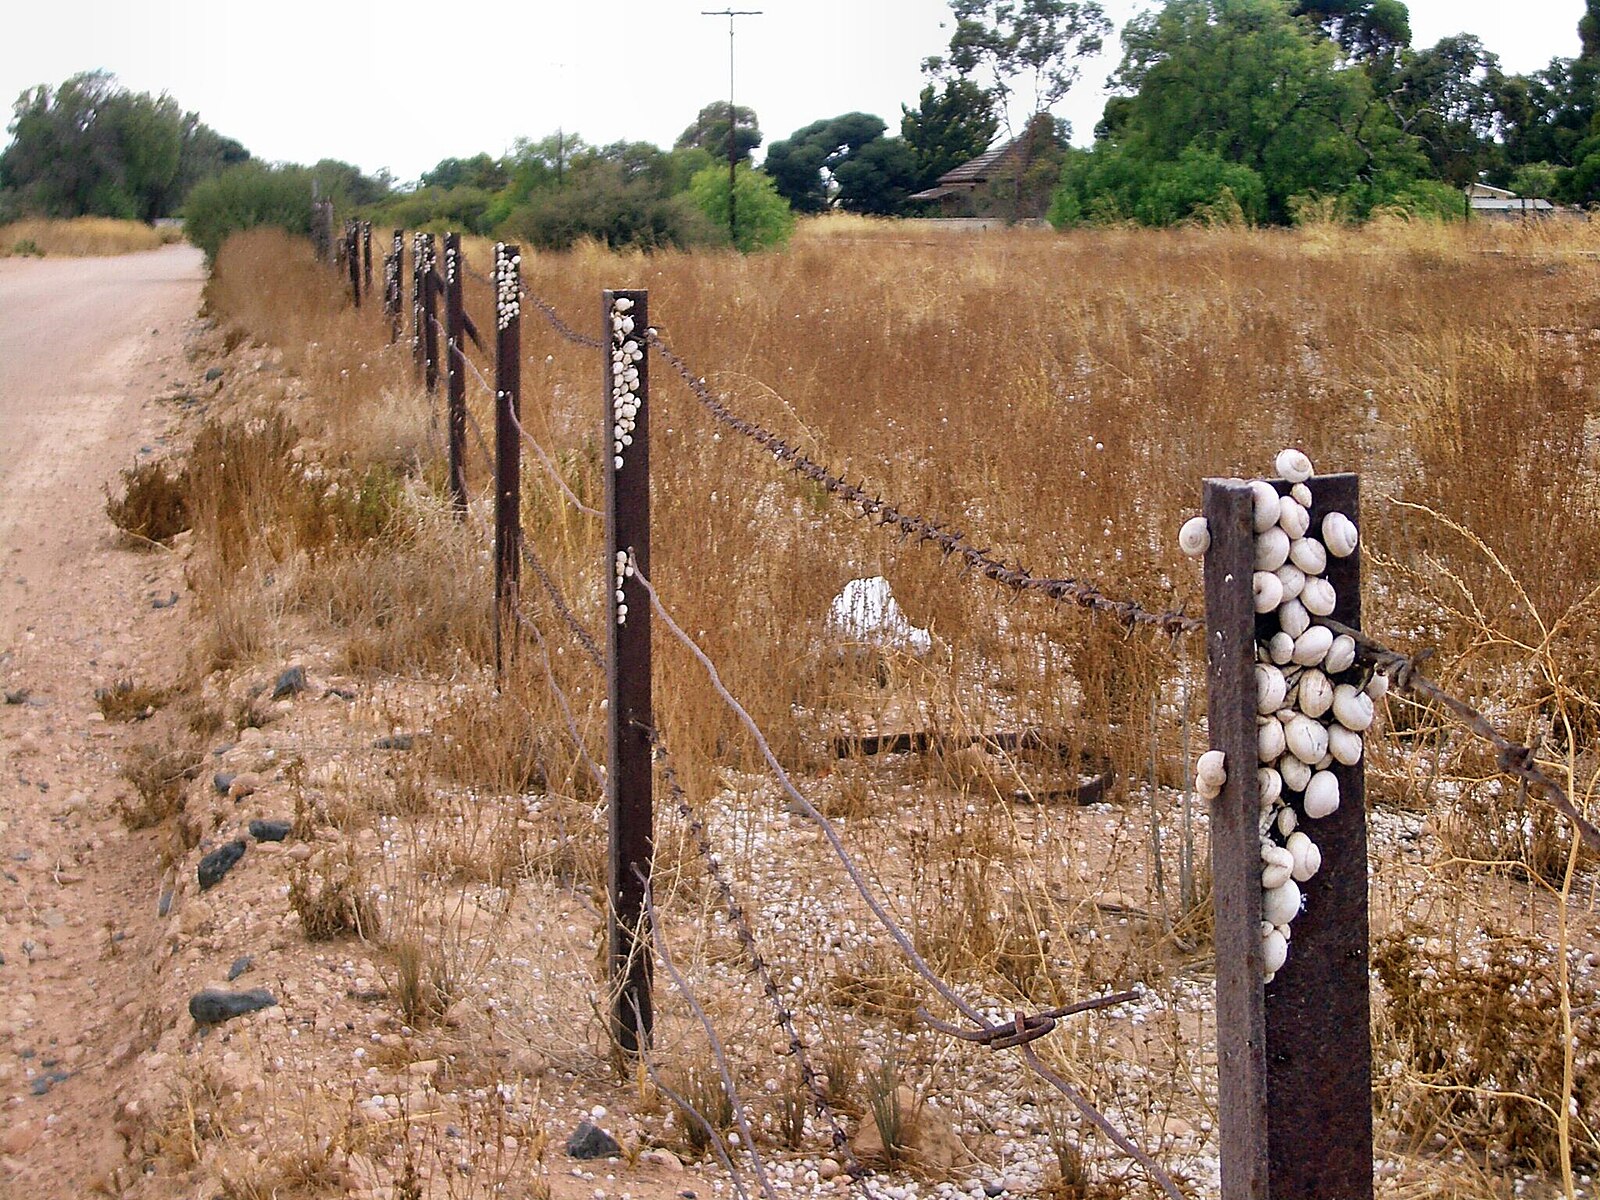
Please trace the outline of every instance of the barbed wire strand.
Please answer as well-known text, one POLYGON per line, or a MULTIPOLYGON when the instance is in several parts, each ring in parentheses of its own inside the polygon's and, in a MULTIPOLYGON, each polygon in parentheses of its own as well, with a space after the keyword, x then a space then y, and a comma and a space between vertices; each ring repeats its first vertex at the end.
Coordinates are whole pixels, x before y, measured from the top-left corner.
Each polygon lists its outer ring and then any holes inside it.
POLYGON ((788 1051, 793 1058, 818 1116, 828 1121, 833 1148, 843 1158, 845 1170, 854 1179, 865 1173, 850 1147, 847 1137, 827 1097, 827 1092, 794 1023, 794 1018, 760 950, 747 915, 738 900, 720 857, 716 854, 708 828, 682 787, 659 729, 652 728, 647 731, 664 784, 695 845, 753 975, 773 1007, 777 1023, 788 1039, 788 1051))
POLYGON ((563 320, 554 306, 532 292, 525 285, 520 288, 520 295, 531 303, 541 314, 549 325, 563 338, 569 342, 590 349, 601 349, 603 345, 600 339, 576 331, 563 320))
POLYGON ((973 543, 965 533, 945 528, 941 522, 903 510, 832 472, 760 424, 737 415, 711 393, 703 378, 697 377, 684 360, 667 345, 653 328, 644 335, 686 384, 692 394, 720 424, 758 443, 790 470, 822 486, 830 494, 862 512, 880 526, 892 526, 904 536, 935 545, 946 559, 956 558, 964 568, 1016 591, 1038 593, 1112 618, 1129 627, 1154 627, 1172 635, 1202 631, 1205 621, 1178 611, 1155 612, 1131 600, 1114 600, 1092 584, 1075 578, 1038 578, 1022 566, 1006 562, 973 543))
MULTIPOLYGON (((629 556, 634 575, 649 597, 653 611, 670 633, 688 650, 706 672, 714 690, 748 732, 784 792, 819 829, 874 917, 899 947, 907 962, 937 993, 972 1022, 988 1040, 1007 1037, 1008 1027, 993 1025, 928 965, 904 930, 883 905, 848 852, 835 826, 795 785, 750 714, 725 686, 714 663, 667 611, 652 583, 629 556)), ((1041 1077, 1053 1085, 1126 1155, 1141 1166, 1171 1200, 1184 1200, 1181 1192, 1165 1170, 1110 1122, 1093 1104, 1057 1076, 1041 1073, 1041 1077)), ((1023 1027, 1025 1019, 1019 1015, 1016 1026, 1023 1027)))
POLYGON ((699 1002, 687 980, 677 969, 662 931, 649 879, 635 863, 633 872, 644 888, 644 907, 650 929, 651 939, 659 961, 706 1034, 725 1092, 742 1135, 751 1166, 766 1200, 778 1200, 768 1177, 749 1120, 748 1113, 736 1087, 723 1044, 713 1023, 699 1002))
POLYGON ((510 609, 518 625, 532 635, 540 652, 543 667, 562 714, 570 739, 594 781, 604 794, 607 778, 602 768, 591 757, 581 734, 566 693, 557 682, 547 642, 537 625, 518 604, 510 609))
POLYGON ((519 549, 523 560, 538 578, 548 595, 554 608, 575 639, 582 647, 593 664, 601 670, 605 669, 605 657, 592 633, 574 613, 554 579, 550 576, 542 561, 525 539, 519 539, 519 549))
POLYGON ((529 434, 516 415, 512 414, 510 418, 512 425, 519 435, 532 449, 570 505, 585 515, 603 519, 604 512, 586 504, 574 493, 561 474, 555 463, 538 441, 529 434))
POLYGON ((1336 634, 1349 636, 1355 641, 1359 660, 1388 677, 1400 690, 1417 699, 1442 707, 1460 724, 1496 749, 1498 768, 1504 773, 1520 780, 1560 812, 1575 828, 1581 840, 1592 852, 1600 853, 1600 829, 1577 809, 1564 788, 1537 765, 1534 749, 1507 737, 1480 711, 1422 675, 1420 667, 1432 651, 1411 657, 1379 643, 1361 631, 1326 617, 1315 620, 1336 634))

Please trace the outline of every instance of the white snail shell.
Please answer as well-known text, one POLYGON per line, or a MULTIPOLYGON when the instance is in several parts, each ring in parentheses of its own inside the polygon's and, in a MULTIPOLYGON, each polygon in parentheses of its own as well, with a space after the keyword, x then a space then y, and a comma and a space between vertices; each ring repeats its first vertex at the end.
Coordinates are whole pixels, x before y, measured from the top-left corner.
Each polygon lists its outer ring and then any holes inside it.
POLYGON ((1283 602, 1278 612, 1280 628, 1292 638, 1297 639, 1310 627, 1310 613, 1299 598, 1283 602))
POLYGON ((1284 497, 1281 501, 1278 525, 1292 540, 1304 537, 1310 528, 1310 513, 1291 497, 1284 497))
POLYGON ((1321 722, 1303 715, 1297 715, 1288 724, 1285 730, 1286 749, 1297 759, 1306 764, 1314 764, 1327 753, 1328 739, 1327 729, 1321 722))
POLYGON ((1271 982, 1277 971, 1285 965, 1288 957, 1288 940, 1274 927, 1264 934, 1262 943, 1263 965, 1266 982, 1271 982))
POLYGON ((1329 726, 1329 742, 1330 754, 1335 761, 1347 766, 1354 766, 1360 761, 1363 749, 1363 742, 1360 734, 1347 728, 1340 723, 1329 726))
POLYGON ((1337 593, 1331 582, 1321 577, 1308 579, 1299 599, 1309 613, 1320 616, 1328 616, 1332 614, 1337 604, 1337 593))
POLYGON ((1312 493, 1306 483, 1300 481, 1292 486, 1289 494, 1303 507, 1309 509, 1313 501, 1312 493))
POLYGON ((1254 504, 1253 517, 1253 528, 1258 535, 1276 526, 1280 512, 1280 498, 1275 488, 1265 481, 1258 480, 1251 483, 1254 504))
POLYGON ((1346 670, 1355 663, 1356 644, 1354 639, 1348 635, 1340 635, 1334 639, 1325 661, 1325 670, 1330 674, 1337 674, 1346 670))
POLYGON ((1312 766, 1293 755, 1286 755, 1278 765, 1279 772, 1287 789, 1297 792, 1304 792, 1313 776, 1312 766))
POLYGON ((1358 540, 1358 530, 1353 521, 1343 513, 1331 512, 1324 517, 1321 528, 1323 541, 1329 554, 1339 558, 1347 557, 1355 551, 1358 540))
POLYGON ((1325 547, 1315 539, 1302 536, 1293 540, 1289 552, 1289 557, 1292 562, 1309 576, 1319 575, 1326 569, 1327 555, 1325 547))
POLYGON ((1388 677, 1382 674, 1375 673, 1368 682, 1365 689, 1368 696, 1375 701, 1385 698, 1389 688, 1389 682, 1388 677))
POLYGON ((1265 715, 1276 712, 1283 705, 1287 691, 1287 682, 1282 671, 1275 666, 1267 664, 1256 664, 1255 675, 1257 690, 1258 713, 1265 715))
POLYGON ((1212 749, 1207 751, 1200 756, 1196 768, 1196 782, 1198 790, 1213 789, 1211 795, 1219 793, 1227 778, 1224 751, 1212 749))
POLYGON ((1298 704, 1300 711, 1309 717, 1320 718, 1331 709, 1334 697, 1334 686, 1322 671, 1311 668, 1300 676, 1298 691, 1298 704))
POLYGON ((1314 773, 1305 790, 1303 806, 1307 817, 1313 819, 1320 819, 1330 815, 1338 809, 1340 800, 1338 780, 1332 772, 1323 770, 1314 773))
POLYGON ((1276 821, 1276 826, 1280 834, 1286 837, 1293 833, 1298 823, 1298 817, 1296 811, 1290 807, 1285 807, 1279 810, 1276 821))
POLYGON ((1179 532, 1178 538, 1180 550, 1187 556, 1198 557, 1206 552, 1210 544, 1209 522, 1205 516, 1195 516, 1184 523, 1179 532))
POLYGON ((1350 685, 1341 684, 1336 688, 1333 706, 1334 715, 1340 724, 1359 734, 1371 725, 1374 717, 1373 701, 1365 692, 1350 685))
POLYGON ((1310 478, 1314 473, 1313 465, 1305 453, 1295 448, 1285 448, 1276 457, 1274 466, 1279 476, 1292 484, 1299 484, 1310 478))
POLYGON ((1282 778, 1278 771, 1269 767, 1259 767, 1257 772, 1260 806, 1264 809, 1270 809, 1281 797, 1283 785, 1282 778))
POLYGON ((1265 865, 1279 865, 1287 867, 1292 867, 1294 863, 1293 853, 1285 847, 1272 842, 1264 840, 1261 846, 1261 859, 1265 865))
POLYGON ((1290 923, 1299 912, 1301 903, 1301 894, 1297 884, 1290 878, 1279 886, 1263 892, 1263 919, 1275 925, 1290 923))
POLYGON ((1269 718, 1258 723, 1258 758, 1265 763, 1270 763, 1282 757, 1286 748, 1286 738, 1283 725, 1275 719, 1269 718))
POLYGON ((1256 536, 1254 550, 1254 570, 1272 572, 1285 563, 1289 557, 1291 545, 1288 535, 1280 528, 1274 525, 1256 536))
POLYGON ((1324 661, 1334 639, 1333 633, 1324 626, 1310 626, 1295 638, 1292 660, 1297 664, 1308 667, 1316 666, 1324 661))
POLYGON ((1306 574, 1292 563, 1286 563, 1275 570, 1275 574, 1279 581, 1282 588, 1282 597, 1284 601, 1295 599, 1299 596, 1304 587, 1306 580, 1306 574))
POLYGON ((1278 608, 1283 598, 1283 586, 1277 575, 1271 571, 1259 570, 1253 573, 1252 584, 1254 610, 1258 613, 1265 613, 1273 611, 1278 608))
POLYGON ((1292 860, 1292 876, 1295 881, 1302 883, 1312 878, 1320 869, 1322 860, 1320 850, 1305 833, 1296 831, 1288 836, 1286 846, 1292 860))
POLYGON ((1287 664, 1292 660, 1295 639, 1285 632, 1281 631, 1272 636, 1267 643, 1268 656, 1272 662, 1280 666, 1287 664))

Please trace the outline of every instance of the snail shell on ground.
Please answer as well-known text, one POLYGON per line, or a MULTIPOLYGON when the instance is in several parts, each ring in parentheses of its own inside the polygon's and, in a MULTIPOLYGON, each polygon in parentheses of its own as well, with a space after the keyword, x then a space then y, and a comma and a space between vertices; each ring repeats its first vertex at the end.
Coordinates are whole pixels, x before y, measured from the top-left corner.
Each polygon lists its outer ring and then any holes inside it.
POLYGON ((1331 582, 1321 577, 1308 579, 1299 599, 1309 613, 1319 616, 1328 616, 1332 614, 1337 604, 1337 593, 1331 582))
POLYGON ((1291 544, 1288 535, 1280 528, 1273 526, 1256 536, 1254 548, 1254 569, 1258 571, 1274 572, 1288 560, 1291 544))
POLYGON ((1283 598, 1283 586, 1277 575, 1271 571, 1259 570, 1253 573, 1252 584, 1254 610, 1258 613, 1265 613, 1273 611, 1279 607, 1283 598))
POLYGON ((1304 452, 1292 447, 1281 450, 1274 460, 1274 466, 1279 476, 1292 484, 1301 484, 1315 473, 1310 459, 1304 452))
POLYGON ((1291 878, 1275 888, 1264 891, 1262 918, 1275 925, 1290 923, 1299 912, 1301 903, 1301 893, 1296 883, 1291 878))
POLYGON ((1283 602, 1278 612, 1280 628, 1292 638, 1297 639, 1310 627, 1310 613, 1300 599, 1283 602))
POLYGON ((1341 725, 1357 733, 1364 731, 1371 725, 1374 715, 1373 701, 1365 692, 1350 685, 1341 684, 1336 688, 1333 706, 1334 716, 1341 725))
POLYGON ((1313 775, 1305 790, 1304 799, 1304 807, 1307 818, 1320 819, 1330 815, 1338 809, 1340 800, 1338 780, 1331 771, 1319 771, 1313 775))
POLYGON ((1254 507, 1253 514, 1253 527, 1255 532, 1260 534, 1274 527, 1279 519, 1281 503, 1276 489, 1269 483, 1258 480, 1251 483, 1254 507))
POLYGON ((1205 516, 1195 516, 1184 523, 1179 532, 1178 538, 1180 550, 1187 556, 1198 557, 1206 552, 1210 544, 1209 524, 1205 516))
POLYGON ((1341 558, 1346 557, 1353 553, 1358 543, 1358 530, 1353 521, 1343 513, 1331 512, 1324 517, 1321 528, 1323 541, 1329 554, 1341 558))
POLYGON ((1326 569, 1327 559, 1327 552, 1321 543, 1312 538, 1302 536, 1293 540, 1289 552, 1289 557, 1292 562, 1309 576, 1319 575, 1326 569))

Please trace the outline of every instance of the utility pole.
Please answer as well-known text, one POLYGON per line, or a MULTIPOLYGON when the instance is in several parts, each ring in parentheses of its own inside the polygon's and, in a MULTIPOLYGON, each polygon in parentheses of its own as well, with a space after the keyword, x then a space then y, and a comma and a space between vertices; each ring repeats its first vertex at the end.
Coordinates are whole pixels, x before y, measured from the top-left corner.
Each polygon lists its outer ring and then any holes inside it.
POLYGON ((736 188, 736 169, 738 158, 736 132, 736 110, 734 104, 734 49, 735 17, 742 15, 763 15, 762 10, 702 10, 700 15, 726 16, 729 20, 729 114, 728 149, 730 193, 729 198, 729 221, 730 243, 737 247, 736 188))

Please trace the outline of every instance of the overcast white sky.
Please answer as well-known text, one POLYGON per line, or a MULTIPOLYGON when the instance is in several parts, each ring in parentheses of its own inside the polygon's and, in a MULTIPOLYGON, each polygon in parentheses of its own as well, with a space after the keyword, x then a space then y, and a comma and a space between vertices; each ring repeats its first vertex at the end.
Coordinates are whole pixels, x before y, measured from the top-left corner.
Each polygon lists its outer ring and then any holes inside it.
MULTIPOLYGON (((537 137, 561 127, 598 144, 625 138, 669 146, 703 104, 728 94, 728 19, 699 14, 728 0, 587 0, 583 3, 489 0, 421 4, 403 0, 283 0, 271 5, 253 0, 12 0, 0 46, 0 99, 7 107, 23 89, 93 68, 109 69, 134 91, 165 92, 262 158, 306 162, 329 156, 411 180, 445 156, 503 152, 518 135, 537 137)), ((765 15, 738 19, 737 102, 754 106, 768 142, 814 120, 854 110, 876 113, 897 130, 900 104, 913 102, 922 84, 920 62, 948 45, 947 0, 742 0, 733 7, 763 9, 765 15)), ((1415 45, 1465 30, 1479 36, 1509 70, 1527 71, 1576 52, 1581 0, 1409 0, 1415 45)), ((1087 142, 1104 101, 1103 83, 1119 57, 1113 44, 1101 60, 1088 62, 1077 90, 1058 110, 1075 124, 1075 140, 1087 142)), ((1105 0, 1116 26, 1155 0, 1105 0)))

